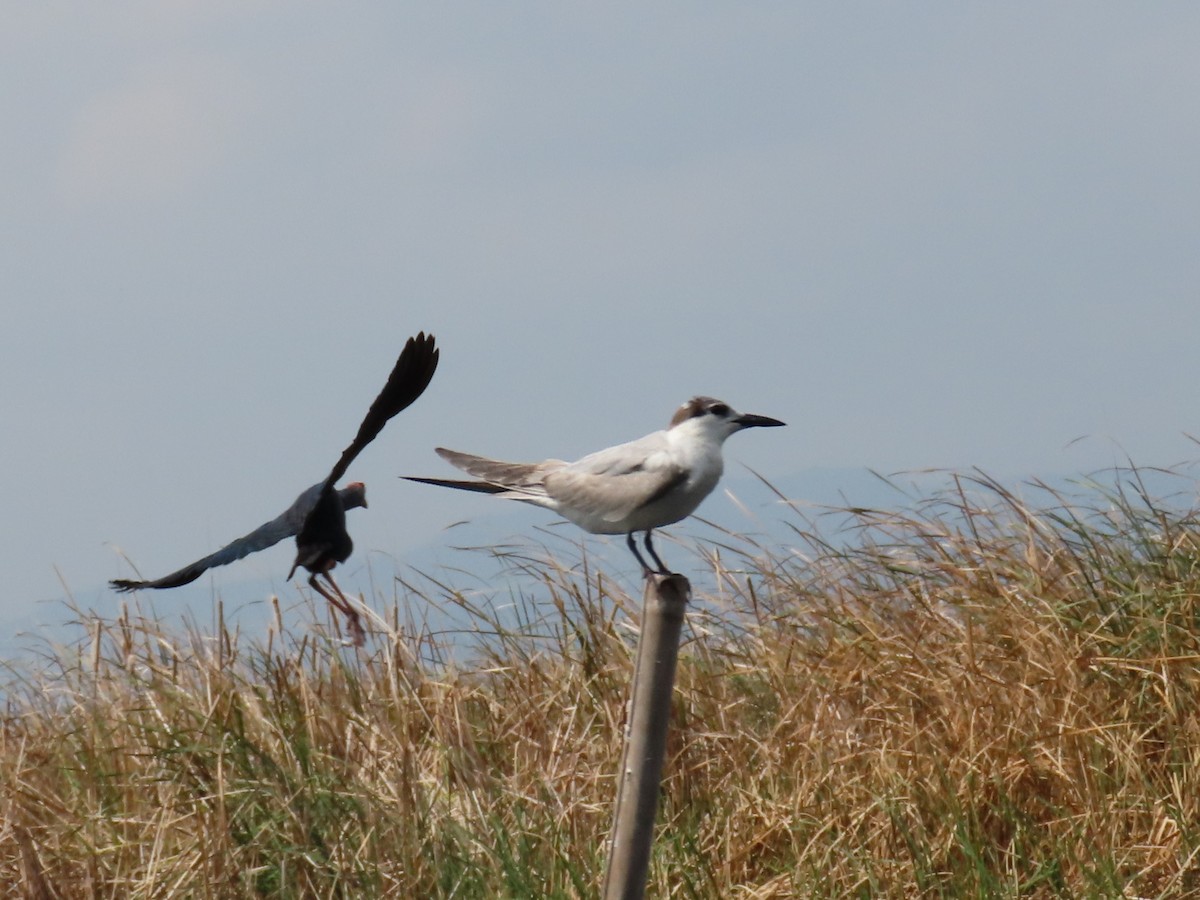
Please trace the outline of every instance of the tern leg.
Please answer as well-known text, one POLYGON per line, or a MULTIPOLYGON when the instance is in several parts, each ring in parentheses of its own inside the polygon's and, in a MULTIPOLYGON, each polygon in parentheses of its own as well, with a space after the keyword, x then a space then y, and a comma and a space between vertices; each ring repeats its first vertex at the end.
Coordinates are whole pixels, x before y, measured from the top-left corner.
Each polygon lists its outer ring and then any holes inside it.
POLYGON ((658 574, 667 575, 671 574, 654 549, 651 539, 652 529, 647 529, 644 535, 644 540, 646 548, 649 554, 658 567, 658 574))
POLYGON ((311 574, 308 582, 312 588, 328 600, 330 604, 346 616, 352 640, 355 646, 362 646, 365 642, 365 635, 358 615, 344 595, 328 571, 311 574), (323 588, 317 579, 319 574, 323 574, 336 595, 323 588))
POLYGON ((644 577, 648 577, 655 572, 645 561, 638 549, 634 536, 634 532, 630 531, 627 535, 627 545, 637 559, 642 568, 644 577))

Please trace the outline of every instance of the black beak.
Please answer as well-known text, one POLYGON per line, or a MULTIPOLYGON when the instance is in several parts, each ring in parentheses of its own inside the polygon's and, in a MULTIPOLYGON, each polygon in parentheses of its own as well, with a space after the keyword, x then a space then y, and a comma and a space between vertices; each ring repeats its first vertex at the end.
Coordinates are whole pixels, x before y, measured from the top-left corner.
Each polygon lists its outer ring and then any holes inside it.
POLYGON ((769 427, 784 426, 786 423, 776 419, 760 415, 752 414, 743 414, 732 420, 742 428, 755 427, 769 427))

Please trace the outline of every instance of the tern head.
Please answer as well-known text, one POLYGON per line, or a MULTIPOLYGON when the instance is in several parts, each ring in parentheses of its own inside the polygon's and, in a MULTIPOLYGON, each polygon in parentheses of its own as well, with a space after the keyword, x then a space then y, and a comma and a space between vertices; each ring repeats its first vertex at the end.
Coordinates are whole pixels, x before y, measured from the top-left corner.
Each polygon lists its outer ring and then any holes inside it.
POLYGON ((670 423, 669 429, 684 428, 692 430, 703 436, 722 441, 730 435, 745 428, 756 427, 772 427, 786 425, 782 421, 762 415, 739 413, 724 402, 710 397, 697 396, 682 405, 673 416, 670 423))

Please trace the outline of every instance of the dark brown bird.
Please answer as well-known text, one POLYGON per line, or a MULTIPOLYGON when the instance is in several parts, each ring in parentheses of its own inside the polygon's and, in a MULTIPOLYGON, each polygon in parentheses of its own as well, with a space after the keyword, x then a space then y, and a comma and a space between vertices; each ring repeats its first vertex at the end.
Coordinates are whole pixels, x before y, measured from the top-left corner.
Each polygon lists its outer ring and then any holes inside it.
POLYGON ((324 483, 317 500, 296 537, 297 554, 288 578, 301 566, 310 572, 309 585, 345 615, 355 644, 362 645, 364 636, 358 615, 343 594, 330 573, 337 564, 345 561, 352 554, 353 544, 345 525, 345 504, 340 492, 333 487, 359 453, 376 437, 391 418, 414 402, 424 391, 433 377, 440 357, 432 335, 425 336, 423 332, 407 342, 384 387, 369 409, 354 440, 344 451, 324 483), (334 593, 322 587, 318 579, 322 574, 334 593))
MULTIPOLYGON (((208 569, 229 564, 298 534, 309 514, 316 506, 324 488, 324 481, 305 490, 284 513, 246 535, 235 540, 213 553, 174 572, 155 580, 136 580, 118 579, 109 584, 120 593, 140 589, 163 589, 183 586, 196 580, 208 569)), ((364 484, 356 481, 339 491, 344 509, 367 507, 364 484)))
POLYGON ((334 485, 361 451, 377 436, 388 421, 419 398, 430 382, 438 365, 439 353, 432 335, 427 336, 422 332, 407 341, 384 387, 370 407, 353 441, 344 451, 326 480, 305 490, 283 514, 208 556, 160 579, 145 581, 119 579, 109 582, 113 588, 121 592, 144 588, 157 589, 178 587, 194 581, 207 569, 233 562, 259 550, 269 547, 288 537, 296 536, 297 555, 288 579, 301 566, 310 572, 309 585, 346 616, 354 643, 362 644, 364 637, 360 619, 329 573, 337 564, 349 558, 354 547, 345 525, 345 510, 367 505, 364 484, 355 482, 339 490, 334 485), (333 594, 317 581, 321 574, 333 589, 333 594))

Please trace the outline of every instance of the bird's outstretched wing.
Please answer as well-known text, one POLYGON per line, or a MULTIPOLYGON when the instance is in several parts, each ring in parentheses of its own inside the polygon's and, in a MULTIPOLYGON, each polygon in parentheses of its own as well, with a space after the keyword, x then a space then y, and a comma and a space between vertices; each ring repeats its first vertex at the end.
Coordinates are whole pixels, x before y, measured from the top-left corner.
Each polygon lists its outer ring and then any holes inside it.
POLYGON ((312 571, 326 571, 338 562, 345 561, 352 551, 353 544, 346 530, 344 510, 339 498, 333 491, 333 485, 342 476, 359 453, 378 435, 389 420, 417 400, 430 383, 438 365, 439 353, 433 336, 421 332, 407 340, 384 386, 369 408, 352 443, 345 449, 324 483, 316 501, 305 516, 296 536, 297 554, 288 578, 292 577, 297 567, 302 566, 312 571))
POLYGON ((384 387, 371 405, 353 441, 345 450, 325 481, 325 487, 329 488, 341 478, 358 454, 377 436, 388 421, 419 398, 429 384, 437 368, 439 355, 433 336, 422 332, 408 339, 384 387))
MULTIPOLYGON (((229 564, 298 534, 310 512, 314 509, 324 486, 322 482, 306 489, 284 513, 209 555, 159 579, 145 581, 121 579, 111 581, 110 585, 120 593, 139 589, 162 589, 178 587, 194 581, 210 568, 229 564)), ((350 498, 362 492, 361 486, 344 488, 339 492, 346 506, 361 505, 361 500, 355 504, 350 498)))

